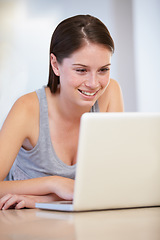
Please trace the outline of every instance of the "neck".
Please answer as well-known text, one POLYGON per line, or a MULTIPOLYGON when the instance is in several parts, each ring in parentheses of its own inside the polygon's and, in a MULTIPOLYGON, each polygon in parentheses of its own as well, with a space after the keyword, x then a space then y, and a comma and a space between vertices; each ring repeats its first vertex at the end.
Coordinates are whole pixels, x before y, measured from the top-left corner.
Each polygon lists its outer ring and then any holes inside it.
POLYGON ((61 116, 67 120, 71 121, 72 122, 79 121, 82 115, 83 114, 90 111, 90 107, 86 107, 78 106, 76 104, 69 102, 63 100, 63 98, 61 102, 61 99, 60 94, 57 99, 58 101, 57 107, 58 111, 61 115, 61 116))

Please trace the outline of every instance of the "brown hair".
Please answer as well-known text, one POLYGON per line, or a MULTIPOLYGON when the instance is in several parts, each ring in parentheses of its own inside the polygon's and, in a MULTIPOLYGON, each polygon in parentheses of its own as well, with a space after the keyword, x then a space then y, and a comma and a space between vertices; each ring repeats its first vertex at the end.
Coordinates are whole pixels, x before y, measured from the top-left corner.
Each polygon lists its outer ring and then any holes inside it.
MULTIPOLYGON (((114 51, 114 43, 112 38, 107 28, 100 20, 95 17, 88 15, 78 15, 66 19, 64 20, 58 25, 53 33, 51 40, 50 49, 50 54, 52 53, 56 56, 58 63, 62 63, 63 59, 68 57, 75 51, 79 49, 84 45, 86 40, 92 43, 96 43, 101 44, 105 46, 113 53, 114 51)), ((53 94, 57 91, 57 87, 60 82, 59 80, 59 76, 55 75, 52 68, 51 64, 50 62, 49 71, 49 75, 48 86, 53 94)))

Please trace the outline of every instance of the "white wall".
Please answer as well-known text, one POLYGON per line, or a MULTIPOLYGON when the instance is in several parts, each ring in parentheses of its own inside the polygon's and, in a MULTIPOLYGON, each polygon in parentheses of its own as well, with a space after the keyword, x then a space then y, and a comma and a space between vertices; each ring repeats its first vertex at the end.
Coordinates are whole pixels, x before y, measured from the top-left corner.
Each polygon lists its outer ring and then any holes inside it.
POLYGON ((133 3, 134 36, 135 48, 135 68, 137 91, 138 111, 146 111, 151 112, 156 111, 160 111, 160 75, 159 71, 160 67, 160 0, 134 0, 133 3))
POLYGON ((112 58, 111 76, 119 81, 123 92, 126 111, 160 110, 159 104, 160 100, 158 93, 159 82, 158 61, 156 57, 159 50, 159 17, 158 13, 159 7, 159 0, 101 0, 97 1, 89 0, 83 0, 79 1, 73 0, 6 0, 0 0, 0 128, 9 110, 16 99, 23 94, 32 91, 48 83, 49 47, 51 34, 58 23, 65 18, 78 14, 91 14, 101 19, 108 27, 115 42, 116 50, 112 58), (143 30, 147 20, 148 31, 143 30), (145 44, 142 40, 146 33, 145 44), (145 56, 149 56, 148 61, 145 56))

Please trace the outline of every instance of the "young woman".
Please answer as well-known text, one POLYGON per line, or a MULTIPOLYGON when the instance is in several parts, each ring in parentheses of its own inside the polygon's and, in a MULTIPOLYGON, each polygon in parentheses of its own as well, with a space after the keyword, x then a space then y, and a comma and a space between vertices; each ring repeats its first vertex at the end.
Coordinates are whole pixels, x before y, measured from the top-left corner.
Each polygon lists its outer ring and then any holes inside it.
POLYGON ((89 15, 77 15, 61 22, 55 30, 52 36, 50 48, 50 64, 48 85, 36 91, 23 96, 18 99, 13 106, 0 132, 0 209, 7 209, 11 207, 18 209, 26 207, 34 208, 36 202, 60 200, 73 200, 74 183, 76 164, 76 159, 79 131, 80 119, 83 113, 88 112, 118 112, 123 111, 123 103, 121 91, 118 83, 110 78, 111 57, 114 51, 114 43, 106 26, 98 19, 89 15))

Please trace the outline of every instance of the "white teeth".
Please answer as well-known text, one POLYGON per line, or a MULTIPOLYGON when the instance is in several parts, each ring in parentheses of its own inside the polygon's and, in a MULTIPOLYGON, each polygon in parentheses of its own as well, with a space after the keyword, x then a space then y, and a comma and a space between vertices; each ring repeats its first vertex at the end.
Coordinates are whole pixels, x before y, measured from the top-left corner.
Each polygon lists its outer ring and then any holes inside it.
POLYGON ((96 94, 96 92, 91 93, 83 91, 81 91, 82 93, 88 96, 92 96, 96 94))

